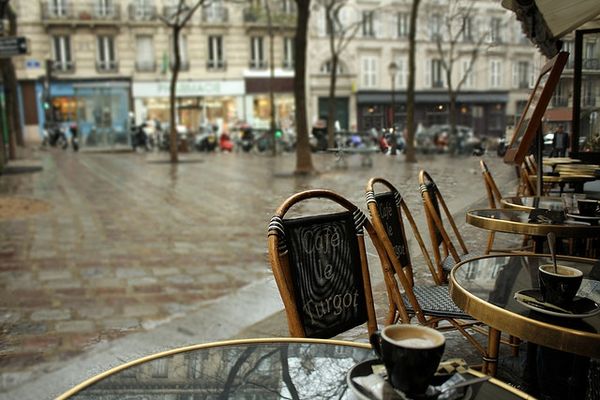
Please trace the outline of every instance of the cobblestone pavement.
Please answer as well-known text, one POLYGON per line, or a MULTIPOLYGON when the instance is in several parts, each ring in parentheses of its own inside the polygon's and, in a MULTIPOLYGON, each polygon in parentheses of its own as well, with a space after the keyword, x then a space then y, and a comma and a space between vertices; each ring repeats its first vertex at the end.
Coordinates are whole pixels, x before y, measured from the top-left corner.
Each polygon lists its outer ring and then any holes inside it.
MULTIPOLYGON (((91 375, 118 364, 155 351, 200 342, 244 336, 267 336, 288 335, 281 303, 268 263, 266 247, 266 226, 276 207, 289 195, 307 188, 329 188, 357 203, 365 212, 364 187, 371 176, 383 176, 399 188, 423 229, 422 208, 417 180, 418 171, 424 167, 433 177, 462 226, 465 209, 474 204, 484 205, 485 194, 477 157, 421 156, 418 165, 405 164, 402 156, 395 158, 375 154, 373 168, 362 167, 358 156, 348 157, 348 168, 335 168, 335 155, 315 154, 313 161, 322 174, 312 177, 294 177, 295 155, 285 154, 275 158, 252 154, 184 154, 179 165, 166 163, 167 154, 106 154, 49 151, 37 153, 22 162, 43 167, 0 176, 0 197, 25 197, 46 201, 51 211, 29 216, 0 219, 0 390, 9 398, 51 398, 91 375)), ((514 189, 514 172, 494 155, 484 157, 502 190, 508 192, 514 189)), ((371 262, 378 316, 385 316, 386 296, 377 262, 371 262)), ((486 234, 469 226, 462 227, 470 248, 482 248, 486 234)), ((417 281, 427 280, 427 270, 417 270, 417 281)))

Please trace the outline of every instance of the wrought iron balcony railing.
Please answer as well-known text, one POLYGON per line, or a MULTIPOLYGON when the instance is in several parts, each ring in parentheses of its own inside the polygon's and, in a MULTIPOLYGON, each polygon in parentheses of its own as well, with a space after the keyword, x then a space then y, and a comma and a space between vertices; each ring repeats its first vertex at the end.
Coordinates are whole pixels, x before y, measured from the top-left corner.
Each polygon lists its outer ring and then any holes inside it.
MULTIPOLYGON (((190 68, 190 62, 187 60, 181 60, 180 63, 179 71, 188 71, 190 68)), ((171 61, 170 64, 170 69, 173 70, 174 66, 174 61, 171 61)))
POLYGON ((129 13, 129 19, 135 21, 152 21, 156 19, 157 15, 157 11, 155 6, 144 5, 134 4, 130 4, 128 9, 129 13))
POLYGON ((202 10, 202 22, 209 23, 227 23, 229 19, 228 9, 224 7, 220 7, 218 8, 207 8, 202 10))
POLYGON ((249 63, 250 70, 251 69, 266 69, 268 68, 268 64, 266 60, 251 60, 249 63))
POLYGON ((86 22, 95 23, 100 22, 121 21, 120 4, 103 4, 96 2, 87 2, 45 1, 41 2, 42 12, 42 20, 46 22, 86 22))
POLYGON ((555 107, 566 107, 568 104, 568 97, 566 96, 553 96, 551 101, 554 108, 555 107))
MULTIPOLYGON (((268 19, 267 12, 264 8, 258 7, 251 7, 244 9, 243 16, 245 24, 264 25, 268 25, 268 19)), ((288 12, 285 12, 277 8, 271 11, 271 21, 274 26, 287 26, 291 27, 296 25, 296 13, 292 11, 288 12)))
POLYGON ((119 65, 118 61, 114 60, 108 61, 106 60, 102 60, 104 61, 96 61, 96 71, 100 73, 104 73, 117 72, 118 70, 119 65))
POLYGON ((136 61, 135 64, 135 68, 137 72, 154 72, 156 69, 156 62, 152 61, 136 61))
POLYGON ((61 73, 73 73, 75 70, 75 63, 72 61, 56 61, 56 59, 53 63, 52 68, 54 72, 61 73))
POLYGON ((207 63, 207 69, 210 70, 225 70, 227 66, 225 61, 223 60, 208 60, 207 63))

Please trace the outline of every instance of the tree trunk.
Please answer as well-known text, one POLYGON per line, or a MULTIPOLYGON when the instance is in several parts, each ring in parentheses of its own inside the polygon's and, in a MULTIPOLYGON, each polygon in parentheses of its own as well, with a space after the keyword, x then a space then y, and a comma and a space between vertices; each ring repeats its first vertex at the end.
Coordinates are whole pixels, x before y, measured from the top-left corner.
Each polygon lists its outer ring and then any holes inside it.
POLYGON ((0 67, 2 74, 2 79, 5 83, 4 87, 5 107, 5 112, 8 134, 8 156, 9 160, 14 160, 17 158, 16 151, 16 131, 14 115, 15 109, 15 98, 16 94, 11 89, 16 86, 15 82, 11 82, 10 69, 11 65, 14 73, 14 67, 10 58, 1 60, 0 67))
POLYGON ((177 140, 178 136, 177 132, 176 115, 176 89, 177 79, 180 67, 179 39, 179 35, 181 28, 176 24, 172 26, 173 40, 173 44, 174 62, 172 70, 172 75, 170 85, 170 130, 169 134, 170 140, 170 159, 171 163, 178 163, 178 151, 177 140))
POLYGON ((334 140, 335 138, 334 127, 336 112, 336 102, 335 95, 337 75, 338 55, 335 48, 335 24, 333 20, 331 4, 330 6, 326 8, 326 14, 327 18, 326 22, 329 26, 329 41, 331 57, 330 88, 329 86, 328 114, 327 127, 328 147, 331 148, 335 147, 334 140))
POLYGON ((272 155, 276 156, 277 152, 276 139, 276 121, 274 87, 275 72, 274 43, 274 36, 270 1, 267 0, 266 7, 268 22, 269 48, 269 55, 270 77, 269 87, 270 107, 270 131, 272 143, 272 155))
POLYGON ((296 34, 294 40, 295 54, 296 58, 294 67, 295 73, 294 81, 295 113, 295 118, 297 134, 296 165, 295 174, 309 174, 314 172, 310 147, 308 137, 308 131, 306 109, 306 99, 305 76, 307 40, 307 33, 310 14, 310 0, 295 0, 298 8, 296 34))
POLYGON ((406 161, 413 163, 417 162, 414 144, 415 130, 415 121, 414 117, 415 105, 415 50, 416 42, 415 38, 418 9, 420 0, 413 0, 410 19, 409 42, 408 76, 407 95, 407 126, 406 149, 406 161))

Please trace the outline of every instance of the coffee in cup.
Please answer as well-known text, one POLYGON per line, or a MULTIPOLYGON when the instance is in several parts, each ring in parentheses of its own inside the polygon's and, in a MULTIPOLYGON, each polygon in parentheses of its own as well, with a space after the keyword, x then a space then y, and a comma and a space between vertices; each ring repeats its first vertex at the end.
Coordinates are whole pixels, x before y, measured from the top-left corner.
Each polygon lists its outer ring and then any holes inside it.
POLYGON ((589 199, 578 199, 577 203, 578 205, 579 214, 583 216, 593 216, 600 215, 600 204, 597 200, 589 199))
POLYGON ((561 265, 557 265, 556 272, 553 264, 545 264, 539 266, 539 275, 540 291, 544 301, 562 308, 569 309, 583 279, 583 275, 581 271, 577 269, 561 265))
POLYGON ((425 393, 430 382, 437 369, 443 354, 445 346, 445 337, 439 332, 434 329, 418 325, 404 324, 388 325, 380 331, 375 332, 370 338, 372 346, 379 359, 384 362, 388 375, 388 380, 393 387, 405 393, 408 397, 425 393))

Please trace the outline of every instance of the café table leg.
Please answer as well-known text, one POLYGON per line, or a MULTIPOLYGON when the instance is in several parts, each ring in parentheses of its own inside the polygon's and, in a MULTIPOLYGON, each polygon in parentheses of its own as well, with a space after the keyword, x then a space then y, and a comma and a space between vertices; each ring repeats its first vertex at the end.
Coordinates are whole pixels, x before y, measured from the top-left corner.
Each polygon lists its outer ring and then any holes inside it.
POLYGON ((483 373, 491 376, 495 376, 497 371, 498 356, 499 350, 501 332, 499 330, 489 327, 488 340, 487 356, 482 359, 484 360, 483 367, 483 373))

